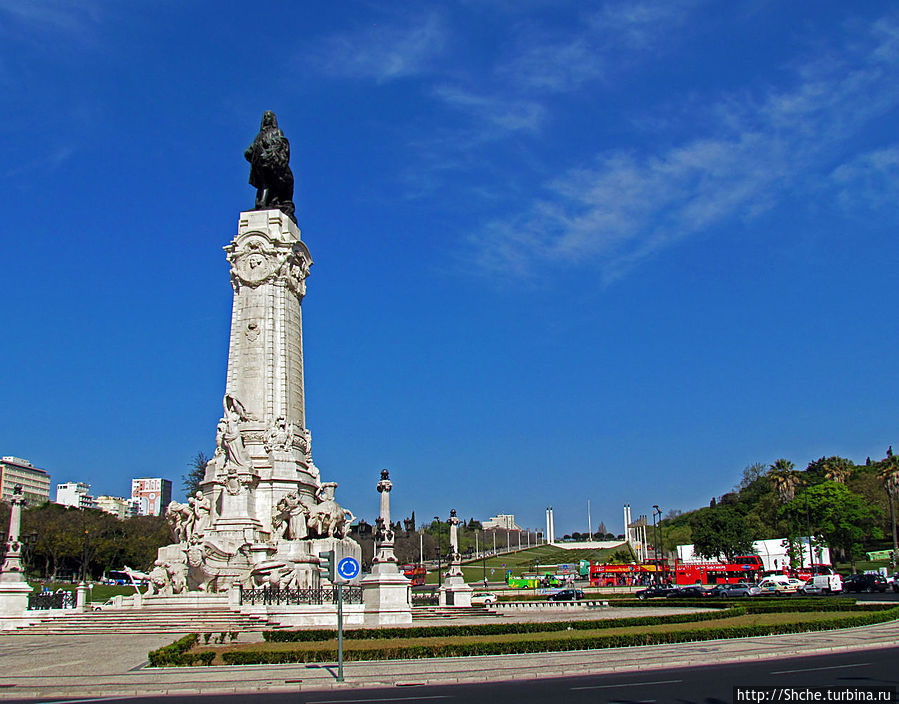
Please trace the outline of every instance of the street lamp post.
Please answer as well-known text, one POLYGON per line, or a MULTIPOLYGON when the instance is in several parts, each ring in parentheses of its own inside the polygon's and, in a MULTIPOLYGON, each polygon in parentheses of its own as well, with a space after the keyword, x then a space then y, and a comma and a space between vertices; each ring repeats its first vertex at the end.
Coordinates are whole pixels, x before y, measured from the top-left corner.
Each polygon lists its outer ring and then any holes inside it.
POLYGON ((438 563, 437 582, 438 586, 442 581, 441 560, 441 551, 440 520, 438 515, 434 517, 437 523, 437 553, 438 563))

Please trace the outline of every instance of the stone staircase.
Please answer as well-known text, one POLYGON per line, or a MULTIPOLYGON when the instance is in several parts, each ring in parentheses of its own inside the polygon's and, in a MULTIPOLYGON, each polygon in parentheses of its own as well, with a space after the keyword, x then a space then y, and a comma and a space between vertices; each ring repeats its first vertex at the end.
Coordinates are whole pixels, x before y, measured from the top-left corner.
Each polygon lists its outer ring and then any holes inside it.
POLYGON ((481 617, 496 616, 496 613, 483 606, 458 607, 446 606, 413 606, 412 611, 412 617, 413 621, 427 620, 436 620, 476 618, 481 617))
POLYGON ((271 630, 280 627, 268 623, 263 617, 242 615, 231 611, 226 607, 186 608, 152 606, 136 609, 121 609, 80 612, 71 612, 48 614, 40 623, 17 629, 11 633, 30 635, 72 635, 151 634, 214 633, 271 630))

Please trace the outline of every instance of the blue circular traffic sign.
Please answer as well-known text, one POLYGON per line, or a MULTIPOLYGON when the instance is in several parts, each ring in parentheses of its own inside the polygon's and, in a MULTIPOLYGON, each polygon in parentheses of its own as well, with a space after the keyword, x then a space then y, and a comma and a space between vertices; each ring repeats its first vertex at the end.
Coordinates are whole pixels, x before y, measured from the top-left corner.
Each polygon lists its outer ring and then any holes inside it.
POLYGON ((344 557, 338 562, 336 570, 338 575, 343 579, 347 580, 351 580, 358 576, 360 569, 359 561, 352 557, 344 557))

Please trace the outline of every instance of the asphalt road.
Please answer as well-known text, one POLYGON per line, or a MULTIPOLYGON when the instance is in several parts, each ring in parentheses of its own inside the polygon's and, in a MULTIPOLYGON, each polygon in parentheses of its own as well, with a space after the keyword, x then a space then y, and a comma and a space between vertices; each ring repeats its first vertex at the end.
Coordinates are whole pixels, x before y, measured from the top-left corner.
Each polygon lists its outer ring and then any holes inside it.
POLYGON ((770 701, 808 701, 805 687, 852 687, 899 687, 899 646, 893 648, 715 666, 658 670, 558 679, 530 680, 470 685, 421 686, 385 689, 357 689, 290 693, 196 696, 167 696, 121 699, 117 698, 17 700, 35 702, 129 702, 133 704, 324 704, 358 704, 395 702, 399 704, 554 704, 558 702, 573 704, 637 703, 642 704, 716 704, 734 701, 734 687, 778 687, 770 701))

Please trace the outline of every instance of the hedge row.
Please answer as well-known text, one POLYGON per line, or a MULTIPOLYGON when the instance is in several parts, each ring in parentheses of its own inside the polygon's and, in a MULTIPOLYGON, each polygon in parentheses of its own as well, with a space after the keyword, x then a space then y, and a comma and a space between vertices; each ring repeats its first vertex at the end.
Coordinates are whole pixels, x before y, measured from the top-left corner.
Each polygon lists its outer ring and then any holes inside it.
MULTIPOLYGON (((746 610, 742 606, 729 608, 713 613, 706 612, 660 616, 638 617, 626 617, 614 619, 524 623, 500 623, 377 629, 371 628, 344 631, 344 640, 400 639, 430 637, 445 637, 533 633, 575 630, 592 630, 639 625, 677 624, 726 618, 745 614, 746 610)), ((313 642, 331 640, 337 637, 337 630, 318 629, 298 631, 264 631, 263 636, 267 642, 313 642)))
MULTIPOLYGON (((536 641, 513 641, 405 646, 399 645, 377 649, 358 649, 350 647, 344 649, 344 660, 359 660, 407 659, 543 652, 552 652, 663 644, 828 630, 874 624, 899 618, 899 606, 886 610, 805 623, 736 626, 687 631, 609 635, 536 641)), ((336 661, 336 650, 330 649, 279 651, 266 650, 225 652, 222 657, 226 664, 256 664, 336 661)))
POLYGON ((200 663, 204 665, 210 665, 215 656, 215 652, 191 653, 187 652, 198 643, 199 635, 195 633, 186 636, 172 643, 157 650, 149 652, 148 657, 151 666, 155 667, 178 666, 188 666, 200 663))

